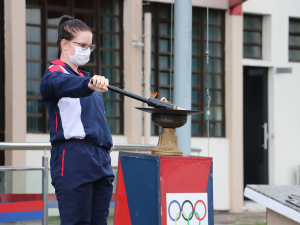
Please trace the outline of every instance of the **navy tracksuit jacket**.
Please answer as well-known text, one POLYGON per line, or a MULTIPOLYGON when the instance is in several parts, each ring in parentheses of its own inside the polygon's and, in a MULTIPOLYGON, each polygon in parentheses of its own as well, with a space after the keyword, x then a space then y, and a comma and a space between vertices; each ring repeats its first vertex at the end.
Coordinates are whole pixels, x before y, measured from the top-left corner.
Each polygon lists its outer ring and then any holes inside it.
POLYGON ((40 89, 43 103, 46 105, 50 121, 50 141, 52 144, 50 165, 52 181, 58 201, 61 220, 62 225, 106 224, 112 192, 112 183, 114 179, 109 152, 113 147, 111 135, 106 122, 104 103, 101 94, 88 88, 89 77, 87 72, 81 71, 79 75, 68 65, 60 60, 55 60, 44 74, 40 89))

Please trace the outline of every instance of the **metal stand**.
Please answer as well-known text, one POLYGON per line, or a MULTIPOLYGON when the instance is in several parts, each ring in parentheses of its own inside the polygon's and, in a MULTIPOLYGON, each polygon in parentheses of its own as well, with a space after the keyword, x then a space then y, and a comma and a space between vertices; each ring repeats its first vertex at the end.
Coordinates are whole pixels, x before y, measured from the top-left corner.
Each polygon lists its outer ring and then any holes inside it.
POLYGON ((43 168, 44 166, 43 174, 43 178, 42 176, 43 182, 42 188, 43 204, 43 218, 42 223, 43 225, 47 225, 48 223, 48 185, 49 175, 48 177, 49 169, 48 160, 48 156, 43 156, 43 168))

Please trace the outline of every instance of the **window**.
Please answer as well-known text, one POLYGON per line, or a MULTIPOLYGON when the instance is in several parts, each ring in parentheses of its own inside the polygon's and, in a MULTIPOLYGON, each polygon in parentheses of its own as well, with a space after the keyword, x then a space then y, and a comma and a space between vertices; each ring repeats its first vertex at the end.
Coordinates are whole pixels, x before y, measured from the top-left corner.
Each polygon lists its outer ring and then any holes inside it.
MULTIPOLYGON (((93 42, 96 46, 96 50, 91 55, 89 63, 79 69, 90 72, 90 76, 96 74, 100 74, 107 77, 112 85, 123 88, 123 42, 122 13, 123 5, 121 0, 102 0, 98 1, 94 0, 89 1, 73 0, 49 0, 45 1, 39 0, 27 0, 26 18, 27 54, 27 132, 48 132, 49 128, 49 122, 46 110, 41 101, 39 90, 40 83, 45 70, 50 66, 51 61, 57 60, 58 48, 56 44, 59 19, 63 14, 73 15, 74 17, 83 21, 90 27, 93 33, 93 42)), ((103 93, 106 110, 107 122, 112 134, 123 134, 123 97, 113 92, 103 93)))
POLYGON ((42 57, 42 15, 42 6, 40 1, 34 0, 27 1, 26 16, 26 56, 27 62, 26 66, 27 86, 27 132, 40 132, 45 131, 46 123, 45 125, 46 111, 42 103, 40 94, 39 89, 41 81, 41 74, 43 74, 42 70, 43 68, 45 72, 45 67, 43 67, 44 57, 42 57))
POLYGON ((300 62, 300 19, 294 19, 290 18, 289 23, 289 61, 292 62, 300 62))
MULTIPOLYGON (((158 92, 158 98, 165 97, 172 102, 173 92, 173 70, 171 71, 171 58, 171 4, 151 3, 150 6, 145 7, 145 11, 150 11, 152 14, 152 59, 151 92, 158 92)), ((215 10, 210 10, 210 22, 209 31, 210 39, 209 43, 210 57, 210 78, 209 83, 211 98, 210 132, 210 136, 219 137, 225 136, 224 91, 224 24, 225 16, 223 11, 215 10)), ((201 8, 193 7, 192 42, 192 110, 204 111, 207 103, 206 94, 205 62, 206 40, 206 10, 201 8)), ((207 136, 207 116, 205 114, 192 116, 192 126, 191 131, 193 136, 207 136)), ((160 128, 152 123, 152 135, 158 135, 160 128)))
POLYGON ((244 44, 243 51, 244 58, 262 59, 262 16, 246 15, 244 15, 244 25, 243 40, 244 44))

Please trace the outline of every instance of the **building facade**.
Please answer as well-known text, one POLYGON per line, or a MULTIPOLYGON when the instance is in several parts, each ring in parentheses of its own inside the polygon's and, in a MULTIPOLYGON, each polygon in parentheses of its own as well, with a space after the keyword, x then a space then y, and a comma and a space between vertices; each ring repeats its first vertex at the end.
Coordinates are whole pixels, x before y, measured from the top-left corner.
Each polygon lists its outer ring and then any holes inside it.
MULTIPOLYGON (((297 135, 300 131, 300 122, 296 112, 300 105, 297 100, 300 66, 300 24, 300 14, 296 9, 300 6, 297 0, 279 1, 275 5, 273 0, 248 0, 241 6, 230 9, 231 1, 210 0, 209 28, 210 78, 207 84, 205 79, 206 21, 206 0, 193 0, 192 29, 192 110, 205 110, 207 102, 205 91, 208 85, 211 91, 210 140, 210 154, 214 159, 214 210, 230 210, 237 213, 243 210, 243 186, 248 183, 268 184, 294 184, 300 153, 296 144, 297 135)), ((60 15, 66 14, 71 15, 86 22, 91 28, 97 49, 92 53, 90 62, 81 68, 91 74, 100 74, 106 76, 111 84, 143 96, 143 48, 132 44, 135 42, 143 42, 143 14, 149 11, 152 15, 151 91, 158 92, 159 97, 166 97, 172 101, 173 78, 171 48, 172 29, 171 0, 93 0, 89 1, 67 0, 20 0, 16 1, 1 0, 0 22, 5 26, 0 32, 1 43, 0 48, 0 96, 0 141, 15 142, 49 142, 49 122, 46 110, 41 102, 39 87, 44 72, 57 57, 56 34, 60 15)), ((118 95, 112 92, 103 93, 106 108, 107 120, 115 144, 143 144, 143 114, 134 108, 142 106, 141 102, 118 95)), ((11 151, 0 154, 0 163, 7 165, 22 166, 41 166, 42 151, 11 151)), ((202 149, 201 156, 208 156, 207 129, 207 115, 192 116, 192 147, 202 149)), ((152 123, 150 144, 157 145, 159 129, 152 123)), ((27 182, 27 189, 33 190, 32 177, 24 177, 27 182)), ((112 152, 112 165, 117 165, 117 153, 112 152)))

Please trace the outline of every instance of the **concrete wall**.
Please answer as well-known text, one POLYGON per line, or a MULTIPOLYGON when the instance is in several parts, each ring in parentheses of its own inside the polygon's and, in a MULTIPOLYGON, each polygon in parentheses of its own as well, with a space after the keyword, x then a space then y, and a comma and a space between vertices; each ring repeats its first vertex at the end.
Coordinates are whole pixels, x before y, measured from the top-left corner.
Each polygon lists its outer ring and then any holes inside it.
MULTIPOLYGON (((141 95, 142 85, 142 48, 132 46, 132 40, 137 37, 139 41, 141 41, 142 27, 141 21, 136 19, 142 16, 142 0, 124 0, 124 89, 131 92, 141 95)), ((229 210, 230 205, 229 188, 229 140, 226 138, 210 138, 210 156, 212 156, 214 161, 214 206, 215 210, 229 210)), ((128 143, 139 144, 143 143, 142 130, 142 113, 134 108, 141 105, 135 100, 125 98, 124 107, 124 112, 125 130, 124 135, 113 135, 113 140, 115 144, 126 144, 128 143)), ((42 161, 43 151, 26 151, 26 165, 35 166, 41 166, 42 161)), ((191 143, 192 148, 199 148, 203 150, 200 155, 203 156, 207 156, 207 138, 192 138, 191 143)), ((48 142, 50 138, 48 134, 27 134, 26 139, 27 142, 48 142)), ((27 178, 27 190, 30 192, 34 190, 36 191, 40 190, 39 184, 36 186, 32 185, 32 181, 38 178, 39 175, 32 175, 27 178)), ((112 166, 117 166, 118 158, 118 152, 111 152, 112 166)), ((152 136, 150 141, 152 145, 157 145, 158 141, 158 136, 152 136)), ((193 5, 200 6, 200 3, 206 7, 206 0, 204 1, 193 1, 193 5)), ((220 8, 222 7, 226 8, 227 0, 220 2, 220 8)), ((216 1, 210 1, 210 4, 217 6, 216 1)), ((54 190, 50 184, 50 190, 53 194, 54 190)), ((47 155, 51 154, 48 150, 47 155)), ((161 1, 166 3, 169 1, 161 1)))
MULTIPOLYGON (((138 95, 142 95, 142 49, 143 48, 131 45, 133 40, 142 41, 142 20, 136 18, 142 18, 142 0, 124 0, 124 22, 123 20, 124 28, 124 90, 134 93, 138 95)), ((128 139, 128 143, 135 144, 141 144, 142 138, 142 112, 134 108, 137 107, 142 107, 142 103, 136 100, 125 97, 124 100, 124 133, 128 139)))
POLYGON ((267 209, 266 218, 267 216, 267 224, 278 225, 298 225, 300 224, 296 222, 276 212, 269 209, 267 209))
MULTIPOLYGON (((300 150, 297 140, 300 129, 300 119, 298 115, 300 110, 299 98, 300 92, 300 63, 288 63, 288 20, 290 16, 300 18, 300 0, 248 0, 243 5, 243 12, 263 15, 263 60, 242 59, 242 36, 243 22, 242 17, 226 15, 226 138, 210 138, 210 156, 214 156, 214 205, 216 210, 230 210, 236 212, 241 211, 243 203, 243 170, 242 159, 243 147, 242 142, 243 138, 242 133, 242 66, 263 66, 269 68, 269 130, 270 135, 269 146, 269 162, 270 184, 294 184, 296 169, 299 164, 300 150), (276 67, 293 67, 293 74, 275 74, 276 67)), ((6 85, 6 101, 7 126, 14 127, 14 138, 8 134, 7 141, 24 141, 26 129, 26 102, 20 96, 25 94, 26 89, 25 60, 25 23, 18 23, 25 20, 25 1, 23 0, 15 4, 11 0, 6 0, 7 6, 14 7, 15 11, 6 7, 6 21, 12 20, 13 28, 6 26, 6 61, 6 77, 8 82, 20 76, 16 82, 24 81, 17 89, 11 89, 6 85), (12 46, 13 41, 21 42, 21 46, 12 46), (16 31, 19 39, 14 40, 16 31), (20 114, 20 109, 25 114, 20 114), (24 34, 24 38, 19 37, 24 34), (14 67, 17 62, 18 67, 14 67)), ((141 17, 142 9, 141 0, 124 0, 124 61, 125 89, 141 95, 142 68, 141 63, 141 48, 132 46, 132 40, 136 37, 141 41, 141 21, 135 18, 141 17)), ((125 119, 125 134, 113 136, 114 143, 134 143, 138 144, 143 142, 141 121, 141 113, 133 108, 140 105, 136 101, 126 98, 124 111, 125 119)), ((21 160, 19 165, 23 165, 40 166, 43 152, 27 151, 26 157, 13 156, 15 161, 21 160)), ((192 148, 202 148, 202 156, 207 156, 207 138, 191 138, 192 148)), ((44 142, 49 140, 49 134, 27 134, 26 142, 44 142)), ((210 1, 210 7, 226 8, 227 1, 210 1)), ((206 1, 200 0, 195 0, 192 5, 206 7, 206 1)), ((117 165, 117 154, 112 152, 112 164, 117 165)), ((151 144, 156 145, 159 137, 151 137, 151 144)), ((31 177, 27 177, 29 191, 36 187, 30 186, 31 177)), ((170 3, 172 0, 154 0, 158 2, 170 3)), ((7 85, 12 85, 11 81, 7 85)))
POLYGON ((242 55, 243 31, 243 17, 236 15, 230 15, 227 10, 226 17, 226 35, 225 39, 226 41, 225 56, 226 54, 225 63, 225 98, 226 120, 226 136, 229 140, 229 147, 230 151, 229 162, 230 204, 230 212, 243 212, 243 78, 242 55))
MULTIPOLYGON (((25 21, 25 0, 16 1, 4 0, 5 8, 5 52, 5 125, 5 142, 24 142, 26 137, 26 98, 23 97, 26 96, 26 32, 25 23, 20 23, 20 21, 25 21)), ((24 157, 22 152, 6 151, 5 160, 6 165, 21 166, 25 165, 24 157)))
MULTIPOLYGON (((25 0, 16 1, 6 0, 4 2, 4 12, 5 16, 4 20, 5 42, 5 142, 25 142, 26 134, 26 98, 23 97, 26 96, 26 33, 25 22, 19 22, 21 21, 25 21, 25 0)), ((24 191, 24 186, 20 185, 25 182, 25 176, 23 172, 14 172, 10 173, 6 173, 5 180, 6 191, 9 193, 19 193, 24 191)), ((5 151, 5 166, 25 166, 25 152, 17 151, 5 151)))
POLYGON ((285 1, 277 0, 252 0, 244 3, 243 8, 244 13, 256 14, 263 15, 263 60, 257 60, 243 59, 243 65, 252 66, 261 66, 269 68, 269 133, 270 137, 269 142, 269 183, 277 185, 288 185, 295 184, 296 167, 300 164, 300 148, 298 143, 300 131, 300 116, 299 118, 300 103, 299 99, 300 93, 300 75, 300 63, 290 63, 288 57, 289 17, 300 18, 300 1, 296 0, 289 0, 285 1), (293 70, 291 74, 276 74, 276 67, 289 67, 293 70))

